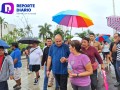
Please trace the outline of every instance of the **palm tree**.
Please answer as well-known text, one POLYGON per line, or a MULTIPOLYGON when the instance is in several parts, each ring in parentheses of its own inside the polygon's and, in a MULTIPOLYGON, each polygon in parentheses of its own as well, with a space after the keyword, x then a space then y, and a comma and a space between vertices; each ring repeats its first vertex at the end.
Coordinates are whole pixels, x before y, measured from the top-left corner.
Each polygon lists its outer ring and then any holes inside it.
POLYGON ((9 34, 11 38, 12 36, 12 39, 14 34, 13 31, 9 31, 8 34, 8 36, 9 34))
POLYGON ((18 36, 20 36, 20 37, 25 37, 25 35, 28 33, 24 32, 24 29, 22 28, 19 29, 19 33, 18 33, 18 36), (23 32, 24 32, 24 33, 23 32))
POLYGON ((87 34, 85 30, 84 32, 80 33, 76 33, 77 36, 81 38, 85 38, 83 37, 87 36, 87 34))
POLYGON ((76 33, 77 36, 81 38, 88 37, 89 37, 90 33, 94 33, 92 31, 88 29, 87 31, 83 31, 82 33, 76 33))
POLYGON ((1 32, 0 30, 1 34, 1 40, 2 38, 2 30, 4 26, 4 29, 7 27, 8 23, 4 21, 5 18, 0 17, 0 22, 1 32))
POLYGON ((33 28, 29 25, 28 25, 24 28, 28 31, 25 32, 28 34, 28 37, 33 35, 31 28, 33 28))
POLYGON ((43 40, 48 36, 51 36, 52 38, 53 34, 50 30, 51 25, 46 23, 44 25, 40 25, 38 26, 39 30, 39 38, 41 38, 42 36, 43 40))
POLYGON ((91 32, 92 34, 93 32, 89 29, 86 31, 89 36, 91 32))
POLYGON ((58 27, 54 32, 54 36, 58 34, 59 34, 63 37, 61 38, 64 38, 64 33, 62 29, 58 27))
MULTIPOLYGON (((69 37, 70 37, 70 36, 69 32, 71 31, 67 30, 64 32, 64 34, 65 38, 64 36, 65 39, 69 37)), ((71 34, 71 36, 72 36, 72 35, 71 34)))

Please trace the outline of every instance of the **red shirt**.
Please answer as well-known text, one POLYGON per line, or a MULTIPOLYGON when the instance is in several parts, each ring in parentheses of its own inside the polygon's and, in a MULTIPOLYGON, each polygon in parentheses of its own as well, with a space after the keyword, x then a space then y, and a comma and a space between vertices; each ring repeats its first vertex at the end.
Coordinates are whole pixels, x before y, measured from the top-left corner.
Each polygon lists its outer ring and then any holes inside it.
POLYGON ((98 52, 95 48, 96 47, 91 46, 90 45, 88 49, 86 49, 82 47, 82 49, 83 53, 87 55, 90 59, 92 64, 94 63, 96 59, 98 59, 96 60, 100 63, 98 64, 103 64, 102 58, 101 57, 98 52))
POLYGON ((1 70, 3 61, 4 55, 1 55, 0 58, 0 72, 1 70))

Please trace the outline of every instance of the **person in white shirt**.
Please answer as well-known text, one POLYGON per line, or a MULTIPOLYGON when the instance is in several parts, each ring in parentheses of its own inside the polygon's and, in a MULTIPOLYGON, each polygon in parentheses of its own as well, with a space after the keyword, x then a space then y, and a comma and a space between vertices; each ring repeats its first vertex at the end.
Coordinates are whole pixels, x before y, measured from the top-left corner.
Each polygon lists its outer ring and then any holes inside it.
POLYGON ((30 60, 30 65, 32 65, 32 72, 33 70, 36 74, 36 77, 34 83, 34 85, 38 84, 38 80, 40 77, 39 73, 41 62, 41 58, 43 54, 42 50, 41 49, 38 45, 38 43, 34 42, 32 48, 31 47, 29 56, 30 60))
POLYGON ((109 43, 106 42, 108 41, 103 41, 102 46, 103 59, 106 60, 108 69, 109 70, 110 63, 111 59, 110 56, 110 52, 109 47, 110 47, 109 43))

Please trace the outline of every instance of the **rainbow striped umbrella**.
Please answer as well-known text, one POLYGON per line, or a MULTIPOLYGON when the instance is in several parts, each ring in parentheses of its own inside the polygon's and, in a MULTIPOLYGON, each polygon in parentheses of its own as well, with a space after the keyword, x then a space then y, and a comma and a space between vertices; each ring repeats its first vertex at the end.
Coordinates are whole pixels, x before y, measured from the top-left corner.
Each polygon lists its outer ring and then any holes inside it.
POLYGON ((54 16, 53 15, 52 21, 56 22, 57 24, 67 26, 68 27, 72 27, 70 28, 75 27, 79 28, 82 27, 88 27, 92 25, 93 25, 93 23, 89 16, 88 17, 85 13, 74 10, 65 10, 67 11, 63 11, 59 13, 54 16))

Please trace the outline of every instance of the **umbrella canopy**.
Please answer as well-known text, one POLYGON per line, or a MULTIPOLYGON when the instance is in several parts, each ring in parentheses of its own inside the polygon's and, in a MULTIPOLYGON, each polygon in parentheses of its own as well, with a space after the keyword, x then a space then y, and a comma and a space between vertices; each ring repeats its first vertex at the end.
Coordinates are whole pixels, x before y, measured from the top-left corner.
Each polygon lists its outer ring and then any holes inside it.
POLYGON ((93 25, 93 23, 91 19, 90 20, 89 15, 88 17, 85 13, 74 10, 65 10, 67 11, 63 11, 59 13, 54 16, 53 15, 52 21, 56 22, 58 24, 63 25, 69 27, 78 27, 76 28, 83 27, 88 27, 92 25, 93 25))
POLYGON ((109 35, 101 35, 97 37, 96 38, 95 40, 100 42, 105 41, 111 36, 109 35))
POLYGON ((79 37, 74 37, 70 39, 73 40, 77 40, 79 41, 83 40, 79 37))
POLYGON ((120 31, 120 16, 110 16, 108 17, 107 18, 107 25, 112 28, 118 31, 120 31))
POLYGON ((6 49, 11 47, 3 40, 0 40, 0 46, 3 46, 5 50, 6 49))
POLYGON ((21 39, 17 42, 24 44, 33 44, 34 42, 39 43, 40 43, 39 39, 38 41, 37 38, 26 37, 21 39))

